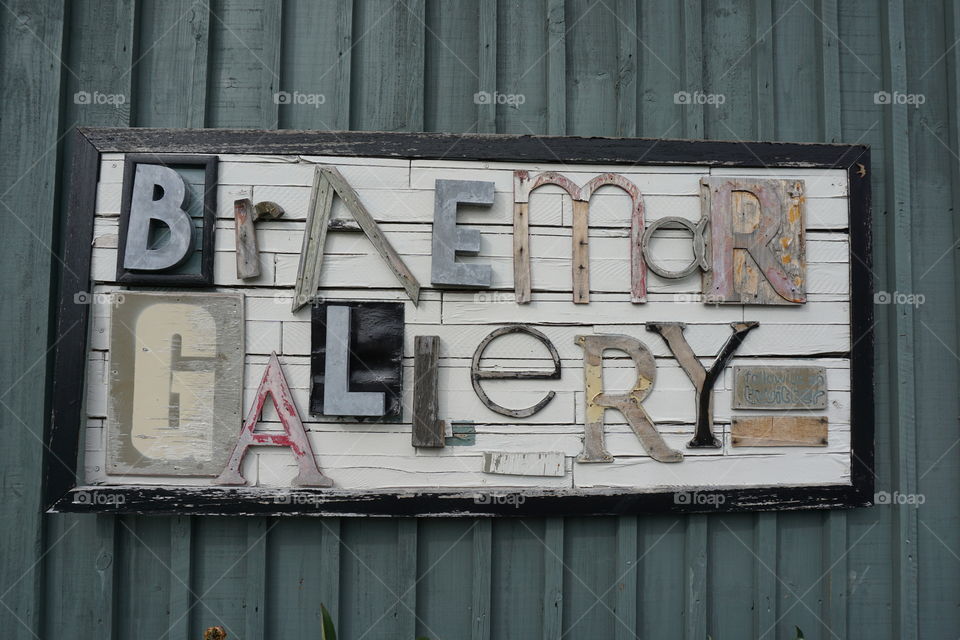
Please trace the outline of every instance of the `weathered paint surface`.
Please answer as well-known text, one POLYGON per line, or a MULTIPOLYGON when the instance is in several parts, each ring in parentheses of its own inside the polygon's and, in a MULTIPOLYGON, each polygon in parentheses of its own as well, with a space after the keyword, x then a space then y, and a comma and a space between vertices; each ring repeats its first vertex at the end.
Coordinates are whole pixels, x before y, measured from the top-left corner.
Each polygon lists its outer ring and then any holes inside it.
POLYGON ((952 553, 960 544, 960 460, 954 431, 943 417, 960 415, 957 327, 956 201, 959 191, 956 132, 959 7, 945 2, 640 2, 427 3, 309 2, 63 2, 16 2, 0 14, 0 81, 13 90, 2 106, 0 179, 5 225, 0 294, 21 303, 0 305, 4 448, 0 521, 18 523, 6 531, 0 562, 0 628, 9 638, 153 636, 200 637, 210 625, 226 625, 231 637, 316 636, 321 602, 332 612, 342 637, 523 638, 588 634, 598 637, 795 637, 797 625, 808 639, 950 637, 960 625, 960 579, 952 553), (817 513, 547 519, 376 521, 84 516, 41 516, 38 504, 45 368, 35 362, 48 346, 48 279, 59 204, 55 189, 73 124, 106 126, 243 127, 476 131, 695 138, 862 142, 872 144, 877 290, 926 295, 925 304, 878 306, 878 489, 925 495, 925 505, 817 513), (323 92, 324 104, 275 104, 276 88, 323 92), (874 94, 897 89, 926 96, 923 106, 877 102, 874 94), (523 105, 474 102, 474 92, 522 92, 523 105), (76 103, 76 91, 126 95, 124 105, 76 103), (698 91, 727 98, 723 104, 677 104, 674 93, 698 91))
POLYGON ((235 241, 238 279, 256 278, 261 274, 260 259, 254 223, 260 220, 274 220, 283 215, 283 209, 275 203, 266 201, 258 203, 254 206, 248 198, 234 200, 234 219, 236 230, 235 241))
POLYGON ((771 409, 775 410, 804 409, 817 410, 826 409, 828 400, 827 373, 825 367, 767 366, 738 366, 733 369, 734 382, 733 387, 733 407, 739 409, 771 409))
POLYGON ((771 415, 762 416, 746 416, 734 418, 731 427, 731 445, 737 447, 825 446, 828 444, 828 418, 813 416, 771 415))
POLYGON ((427 447, 436 448, 445 446, 445 434, 446 424, 444 420, 438 418, 439 403, 438 388, 438 367, 441 344, 439 336, 415 336, 414 359, 413 420, 411 438, 411 444, 416 447, 427 447))
POLYGON ((749 332, 760 325, 756 322, 732 323, 733 332, 721 348, 710 369, 705 369, 684 336, 684 327, 681 323, 669 322, 647 323, 647 328, 661 335, 665 340, 678 363, 695 387, 696 393, 695 403, 697 408, 696 426, 693 439, 688 443, 688 447, 701 448, 719 448, 723 444, 714 436, 713 421, 713 388, 728 363, 749 332))
POLYGON ((618 173, 603 173, 592 178, 580 187, 570 177, 554 171, 544 171, 531 178, 527 170, 516 170, 514 174, 513 188, 514 206, 514 274, 516 301, 521 305, 530 301, 531 288, 529 233, 529 204, 531 193, 546 185, 552 185, 563 190, 572 202, 572 258, 573 302, 579 304, 588 304, 590 297, 589 219, 590 202, 594 192, 604 187, 613 186, 627 194, 631 201, 631 211, 629 216, 630 236, 630 281, 631 301, 637 303, 646 302, 646 272, 642 244, 645 223, 643 198, 637 186, 627 178, 618 173))
POLYGON ((649 395, 656 381, 656 366, 652 353, 641 341, 626 335, 580 335, 575 338, 576 342, 584 351, 585 418, 583 449, 577 459, 580 462, 613 462, 613 457, 605 446, 604 414, 606 409, 615 408, 621 413, 651 458, 660 462, 679 462, 683 460, 683 454, 667 445, 642 404, 649 395), (624 352, 631 358, 636 370, 635 380, 627 393, 612 393, 604 391, 603 372, 603 353, 610 348, 624 352))
POLYGON ((805 211, 804 183, 800 180, 703 178, 701 184, 703 217, 710 220, 707 240, 712 258, 711 269, 703 273, 704 294, 714 303, 775 304, 801 304, 806 302, 805 211))
POLYGON ((470 369, 470 375, 473 389, 480 401, 489 409, 499 414, 516 418, 524 418, 532 416, 547 406, 556 395, 554 391, 550 391, 533 405, 524 408, 512 409, 503 406, 491 400, 481 384, 481 380, 542 380, 559 379, 561 375, 561 361, 555 346, 540 330, 525 325, 508 325, 494 330, 483 339, 474 352, 470 369), (528 335, 539 342, 547 349, 553 368, 552 372, 530 371, 497 371, 481 369, 481 361, 490 343, 499 337, 512 334, 528 335))
POLYGON ((563 476, 565 472, 565 457, 563 452, 485 452, 483 458, 483 469, 485 473, 508 475, 544 476, 563 476))
POLYGON ((213 484, 229 486, 246 485, 250 481, 244 475, 241 469, 244 457, 251 446, 283 447, 291 451, 299 471, 291 483, 296 486, 329 487, 334 483, 319 470, 297 408, 276 353, 272 353, 257 391, 255 400, 243 423, 230 458, 213 484), (261 418, 267 397, 272 401, 284 433, 255 432, 256 427, 261 418))
POLYGON ((190 476, 216 476, 225 464, 241 408, 243 348, 244 340, 243 297, 236 294, 145 293, 129 291, 113 295, 109 371, 109 399, 106 426, 107 474, 124 474, 190 476))

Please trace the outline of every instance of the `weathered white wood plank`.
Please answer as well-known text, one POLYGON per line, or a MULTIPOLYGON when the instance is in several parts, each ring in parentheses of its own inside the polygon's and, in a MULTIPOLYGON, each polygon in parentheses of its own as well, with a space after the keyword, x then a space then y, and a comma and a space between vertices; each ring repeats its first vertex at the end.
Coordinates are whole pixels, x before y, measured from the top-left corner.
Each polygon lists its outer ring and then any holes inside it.
POLYGON ((805 169, 783 168, 751 168, 747 170, 742 168, 718 168, 710 168, 710 174, 714 176, 729 176, 759 178, 773 177, 791 179, 803 179, 805 183, 805 192, 808 198, 845 198, 848 194, 848 189, 846 172, 841 169, 805 169))
POLYGON ((622 487, 641 487, 645 490, 672 490, 683 491, 685 487, 705 487, 709 489, 742 486, 805 486, 849 482, 849 454, 797 453, 793 455, 758 455, 745 459, 736 457, 716 456, 698 457, 680 464, 665 465, 648 458, 623 458, 609 464, 577 465, 574 472, 577 488, 622 487))
MULTIPOLYGON (((314 171, 316 164, 308 162, 290 163, 267 163, 221 162, 218 169, 220 185, 229 185, 312 186, 314 171)), ((334 164, 355 188, 362 184, 365 189, 400 190, 409 188, 409 167, 402 165, 366 165, 348 164, 339 162, 334 164)))
MULTIPOLYGON (((494 475, 482 472, 482 455, 457 457, 393 456, 328 456, 321 453, 316 456, 321 470, 333 480, 335 489, 348 489, 367 490, 393 488, 455 488, 518 487, 571 488, 572 477, 569 473, 559 477, 494 475)), ((259 486, 287 487, 297 472, 297 466, 281 454, 259 454, 259 486)), ((572 464, 568 458, 566 464, 572 464)))
POLYGON ((538 452, 522 452, 511 451, 507 452, 483 452, 483 471, 490 474, 522 476, 561 477, 565 474, 565 458, 563 452, 556 451, 538 452))

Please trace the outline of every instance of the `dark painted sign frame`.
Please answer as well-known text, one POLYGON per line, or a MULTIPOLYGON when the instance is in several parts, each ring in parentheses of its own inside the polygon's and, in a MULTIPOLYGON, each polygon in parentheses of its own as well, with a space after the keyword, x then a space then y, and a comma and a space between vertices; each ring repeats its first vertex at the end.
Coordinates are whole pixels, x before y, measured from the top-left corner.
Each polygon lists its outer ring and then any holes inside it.
POLYGON ((213 286, 214 238, 214 231, 216 219, 216 187, 218 179, 218 164, 216 156, 195 156, 161 155, 152 153, 126 155, 124 163, 122 200, 119 224, 117 272, 117 281, 125 285, 139 285, 193 287, 213 286), (200 273, 157 273, 133 271, 124 268, 122 262, 125 251, 133 188, 133 178, 137 164, 154 164, 169 167, 177 165, 197 166, 204 169, 204 187, 202 207, 203 213, 200 246, 200 273))
POLYGON ((103 512, 157 514, 358 515, 495 515, 518 516, 622 514, 649 512, 721 512, 871 506, 874 493, 874 365, 870 153, 867 145, 736 142, 463 134, 426 134, 198 129, 79 128, 75 130, 67 219, 60 223, 62 256, 56 312, 50 421, 45 426, 43 488, 46 508, 51 512, 103 512), (100 157, 102 153, 311 155, 524 162, 561 162, 585 164, 666 165, 691 164, 711 167, 844 169, 848 177, 851 263, 851 485, 695 490, 712 500, 677 501, 674 492, 643 493, 611 489, 572 492, 568 490, 485 491, 481 490, 373 492, 299 489, 130 486, 78 486, 78 461, 83 429, 82 403, 90 307, 73 301, 76 294, 90 291, 90 266, 100 157))

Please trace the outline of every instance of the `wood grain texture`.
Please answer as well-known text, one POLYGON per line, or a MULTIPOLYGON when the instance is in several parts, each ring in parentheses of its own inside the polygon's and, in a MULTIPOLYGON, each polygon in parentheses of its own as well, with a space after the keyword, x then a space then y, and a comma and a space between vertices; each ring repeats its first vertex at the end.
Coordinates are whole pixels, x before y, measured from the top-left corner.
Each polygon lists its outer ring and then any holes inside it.
POLYGON ((445 442, 445 421, 438 418, 438 364, 440 349, 440 338, 436 336, 419 336, 415 338, 414 372, 412 445, 416 447, 443 447, 445 442))
POLYGON ((483 456, 483 469, 485 473, 509 475, 550 476, 562 477, 565 473, 565 458, 563 452, 532 452, 528 453, 508 452, 485 452, 483 456))
POLYGON ((313 298, 319 285, 322 270, 325 244, 335 190, 327 177, 318 166, 314 171, 314 179, 308 210, 308 217, 302 240, 302 247, 299 258, 291 310, 295 312, 310 302, 313 298))
POLYGON ((731 427, 731 444, 735 447, 777 447, 782 446, 815 447, 826 446, 828 442, 827 419, 822 417, 788 416, 745 416, 734 418, 731 427))
POLYGON ((420 284, 380 230, 376 222, 359 198, 354 190, 337 169, 330 167, 322 169, 325 178, 344 202, 359 225, 382 258, 387 264, 406 291, 411 300, 416 304, 419 299, 420 284))

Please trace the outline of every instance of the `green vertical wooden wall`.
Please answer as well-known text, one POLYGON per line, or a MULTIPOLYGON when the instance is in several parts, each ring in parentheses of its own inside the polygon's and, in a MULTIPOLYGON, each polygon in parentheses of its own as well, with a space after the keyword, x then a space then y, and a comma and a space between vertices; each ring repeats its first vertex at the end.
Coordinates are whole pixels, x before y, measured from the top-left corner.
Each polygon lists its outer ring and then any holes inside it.
POLYGON ((318 638, 321 601, 333 612, 343 639, 414 638, 673 638, 692 639, 792 638, 798 626, 808 638, 950 638, 960 636, 960 367, 958 333, 960 218, 960 4, 946 1, 728 0, 396 0, 166 0, 4 0, 0 5, 0 203, 0 436, 0 635, 4 638, 201 638, 203 628, 221 623, 233 638, 318 638), (924 295, 924 304, 877 306, 877 489, 925 496, 923 507, 884 506, 852 511, 718 515, 476 520, 150 518, 40 514, 41 437, 49 398, 47 349, 52 343, 50 291, 63 209, 70 130, 76 125, 333 129, 532 133, 867 143, 872 146, 876 290, 924 295), (279 90, 324 94, 322 106, 278 106, 272 97, 279 90), (881 90, 924 95, 923 106, 875 104, 874 93, 881 90), (675 91, 723 94, 723 105, 676 105, 675 91), (475 91, 524 95, 519 107, 474 103, 475 91), (121 106, 76 104, 77 91, 124 95, 121 106))

